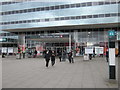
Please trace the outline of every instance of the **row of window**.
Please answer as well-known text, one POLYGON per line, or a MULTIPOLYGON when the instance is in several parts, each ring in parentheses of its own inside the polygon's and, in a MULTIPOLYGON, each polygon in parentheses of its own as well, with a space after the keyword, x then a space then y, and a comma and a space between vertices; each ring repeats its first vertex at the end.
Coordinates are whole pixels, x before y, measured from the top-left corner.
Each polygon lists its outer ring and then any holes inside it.
POLYGON ((100 18, 109 17, 113 17, 120 16, 120 13, 110 13, 106 14, 100 14, 90 15, 76 16, 63 17, 53 18, 37 19, 29 20, 18 21, 4 22, 0 23, 0 25, 4 25, 15 24, 28 23, 42 22, 56 21, 67 20, 72 20, 83 19, 96 18, 100 18))
POLYGON ((21 10, 9 11, 5 12, 1 12, 0 14, 3 15, 17 14, 22 13, 35 12, 40 11, 44 11, 55 10, 60 9, 73 8, 82 7, 93 6, 98 5, 102 5, 115 4, 119 2, 87 2, 85 3, 79 3, 73 4, 59 5, 55 6, 43 7, 34 8, 21 10))
POLYGON ((0 2, 0 5, 5 5, 12 4, 21 3, 27 1, 31 1, 33 0, 28 0, 16 1, 18 0, 14 1, 16 0, 12 1, 2 2, 0 2))

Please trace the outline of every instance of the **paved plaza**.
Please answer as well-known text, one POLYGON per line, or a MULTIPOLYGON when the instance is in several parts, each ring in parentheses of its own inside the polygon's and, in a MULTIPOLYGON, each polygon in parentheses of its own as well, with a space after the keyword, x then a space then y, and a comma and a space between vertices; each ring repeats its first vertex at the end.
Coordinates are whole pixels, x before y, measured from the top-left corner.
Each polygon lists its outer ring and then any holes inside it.
MULTIPOLYGON (((14 57, 11 57, 7 58, 3 58, 2 61, 2 88, 116 88, 118 87, 117 83, 118 81, 118 77, 117 80, 109 80, 109 70, 108 63, 106 62, 104 57, 96 57, 89 61, 83 61, 83 57, 75 57, 75 63, 70 64, 67 59, 66 62, 59 62, 58 58, 57 57, 55 66, 51 67, 51 61, 48 68, 45 67, 45 62, 44 58, 31 58, 21 59, 17 59, 14 57)), ((116 59, 116 63, 117 65, 117 61, 116 59)), ((116 70, 117 72, 117 69, 116 70)))

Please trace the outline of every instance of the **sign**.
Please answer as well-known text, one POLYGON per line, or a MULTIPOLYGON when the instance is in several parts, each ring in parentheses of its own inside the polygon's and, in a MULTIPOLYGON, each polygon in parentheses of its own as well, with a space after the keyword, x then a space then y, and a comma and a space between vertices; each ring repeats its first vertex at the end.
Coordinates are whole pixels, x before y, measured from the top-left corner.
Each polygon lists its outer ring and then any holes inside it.
POLYGON ((93 54, 93 48, 90 48, 86 47, 85 50, 85 54, 93 54))
POLYGON ((41 38, 65 38, 70 36, 68 35, 34 35, 30 36, 26 36, 27 39, 31 39, 36 38, 34 39, 41 38))
POLYGON ((11 47, 8 48, 8 53, 13 53, 13 48, 11 47))
POLYGON ((120 40, 120 32, 117 32, 117 40, 120 40))
POLYGON ((100 55, 98 54, 103 54, 104 52, 104 48, 102 47, 95 47, 95 54, 100 55))
POLYGON ((109 41, 113 41, 116 40, 116 31, 114 30, 110 30, 108 31, 109 41))
POLYGON ((115 36, 116 34, 115 30, 109 30, 108 32, 108 36, 115 36))
POLYGON ((5 38, 0 38, 0 42, 6 42, 8 40, 5 38))
POLYGON ((3 47, 2 49, 2 53, 7 53, 7 47, 3 47))
POLYGON ((109 65, 115 65, 115 49, 113 48, 109 48, 109 65))

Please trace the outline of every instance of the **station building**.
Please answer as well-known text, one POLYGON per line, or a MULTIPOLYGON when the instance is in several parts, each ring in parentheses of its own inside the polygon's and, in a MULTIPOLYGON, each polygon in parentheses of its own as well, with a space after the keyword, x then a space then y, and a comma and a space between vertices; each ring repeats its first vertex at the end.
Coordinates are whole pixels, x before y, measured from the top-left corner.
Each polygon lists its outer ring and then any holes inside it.
POLYGON ((35 48, 42 52, 43 50, 48 48, 53 49, 57 52, 61 49, 62 50, 67 49, 65 50, 70 51, 71 49, 75 50, 76 55, 83 55, 85 47, 91 47, 93 48, 98 47, 102 47, 105 51, 108 47, 108 31, 111 30, 117 31, 116 32, 117 37, 115 41, 116 43, 116 48, 119 49, 119 53, 120 51, 120 37, 119 39, 120 31, 119 22, 120 14, 118 8, 120 1, 118 0, 67 0, 61 1, 55 0, 51 1, 43 0, 45 1, 39 0, 10 0, 5 2, 5 1, 0 3, 2 8, 1 10, 1 14, 0 18, 2 18, 2 21, 0 21, 0 28, 2 31, 11 33, 15 36, 17 36, 17 40, 18 42, 16 43, 17 47, 19 46, 23 47, 27 49, 32 48, 30 49, 35 48))

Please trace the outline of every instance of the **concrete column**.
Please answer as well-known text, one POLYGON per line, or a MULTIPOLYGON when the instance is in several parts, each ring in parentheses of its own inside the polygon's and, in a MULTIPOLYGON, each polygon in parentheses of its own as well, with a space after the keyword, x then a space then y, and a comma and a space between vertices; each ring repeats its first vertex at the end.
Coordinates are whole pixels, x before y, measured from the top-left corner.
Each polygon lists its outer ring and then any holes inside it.
POLYGON ((25 45, 25 35, 24 34, 20 34, 18 37, 18 45, 25 45))
POLYGON ((20 51, 18 51, 20 56, 19 57, 20 60, 22 56, 22 52, 23 54, 23 58, 25 58, 25 34, 20 34, 18 37, 18 46, 20 49, 20 51), (21 52, 21 50, 22 50, 22 51, 21 52))
POLYGON ((2 55, 0 55, 0 90, 2 90, 2 55))
POLYGON ((69 53, 71 50, 71 33, 69 36, 69 53))
MULTIPOLYGON (((118 56, 118 86, 119 90, 120 90, 120 56, 118 56)), ((120 40, 118 43, 119 48, 120 50, 120 40)))

